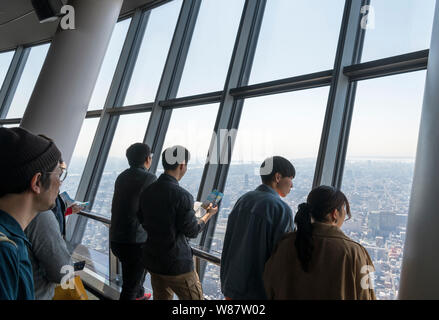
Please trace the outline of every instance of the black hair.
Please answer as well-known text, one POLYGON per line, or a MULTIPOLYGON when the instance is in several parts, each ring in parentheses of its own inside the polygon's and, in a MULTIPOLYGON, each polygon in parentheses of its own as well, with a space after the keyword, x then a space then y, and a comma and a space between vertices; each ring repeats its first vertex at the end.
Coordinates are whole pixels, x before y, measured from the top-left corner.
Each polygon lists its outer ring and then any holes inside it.
POLYGON ((313 244, 312 231, 313 227, 311 218, 313 218, 315 222, 327 222, 327 215, 336 209, 341 212, 343 205, 346 205, 346 211, 349 218, 351 217, 349 202, 345 195, 340 190, 330 186, 319 186, 310 192, 307 198, 307 202, 299 205, 294 221, 296 225, 296 237, 295 244, 302 267, 305 272, 308 272, 313 250, 314 249, 313 244))
POLYGON ((151 152, 150 148, 147 144, 143 143, 133 143, 126 151, 126 156, 128 160, 129 165, 132 167, 139 167, 143 166, 143 165, 147 159, 151 154, 151 152))
POLYGON ((276 173, 280 173, 282 177, 295 177, 296 172, 294 167, 290 161, 280 156, 274 156, 269 158, 265 159, 260 168, 260 174, 262 183, 267 184, 271 183, 276 173))
POLYGON ((190 153, 185 147, 177 145, 172 147, 171 147, 164 150, 162 154, 162 163, 164 170, 175 170, 180 164, 184 163, 188 163, 190 159, 190 153))

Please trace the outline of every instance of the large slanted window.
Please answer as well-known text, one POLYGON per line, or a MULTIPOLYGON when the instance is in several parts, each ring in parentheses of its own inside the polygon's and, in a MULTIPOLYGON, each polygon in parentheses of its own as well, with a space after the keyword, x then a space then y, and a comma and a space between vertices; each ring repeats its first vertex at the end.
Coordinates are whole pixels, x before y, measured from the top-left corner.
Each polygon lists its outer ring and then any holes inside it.
POLYGON ((108 92, 110 88, 113 77, 119 58, 131 20, 130 18, 117 23, 114 29, 99 73, 89 105, 88 110, 92 110, 103 109, 108 92))
POLYGON ((143 113, 139 114, 133 114, 120 116, 117 127, 105 166, 93 206, 93 212, 106 217, 111 217, 111 205, 114 189, 114 183, 118 175, 127 168, 129 168, 128 161, 125 154, 128 147, 134 143, 143 142, 144 136, 149 119, 150 113, 143 113))
MULTIPOLYGON (((102 176, 93 206, 92 213, 105 217, 109 219, 111 216, 111 206, 114 189, 114 183, 118 175, 123 171, 129 167, 125 154, 127 148, 133 143, 142 142, 149 118, 149 113, 142 113, 140 114, 124 115, 120 117, 102 176)), ((100 222, 88 219, 84 235, 82 239, 82 245, 90 249, 87 254, 91 254, 95 255, 98 269, 102 269, 101 273, 108 276, 109 232, 108 226, 100 222)), ((86 250, 81 245, 78 252, 86 250)))
POLYGON ((181 0, 171 2, 151 11, 149 17, 147 26, 135 67, 124 103, 124 105, 134 105, 154 101, 160 81, 164 67, 182 2, 181 0))
MULTIPOLYGON (((296 176, 293 180, 293 188, 288 196, 284 199, 291 207, 294 212, 298 204, 304 201, 312 186, 313 179, 328 94, 328 88, 320 88, 311 90, 295 92, 250 99, 245 101, 240 123, 237 133, 230 167, 214 235, 211 248, 212 253, 221 254, 229 214, 238 199, 245 193, 254 189, 262 183, 259 173, 259 168, 265 158, 276 155, 285 157, 292 162, 296 169, 296 176)), ((216 298, 221 298, 219 279, 206 278, 211 284, 216 281, 217 286, 208 293, 216 298)), ((205 275, 209 277, 210 271, 205 275)), ((213 269, 213 264, 208 270, 213 269)))
POLYGON ((399 281, 412 180, 426 73, 419 72, 359 82, 350 134, 342 187, 351 204, 352 219, 343 225, 343 229, 348 236, 362 244, 368 251, 376 268, 375 289, 378 299, 396 299, 399 287, 399 281))
POLYGON ((68 174, 66 180, 62 184, 60 191, 67 191, 69 195, 73 198, 77 191, 79 184, 86 162, 93 140, 99 120, 98 118, 94 118, 90 119, 85 119, 82 126, 70 163, 68 163, 68 174))
MULTIPOLYGON (((185 175, 180 182, 180 185, 189 191, 196 200, 206 159, 218 109, 218 104, 205 105, 173 110, 171 119, 164 144, 163 150, 174 145, 181 145, 187 148, 191 154, 191 158, 188 164, 188 169, 185 175)), ((161 160, 156 174, 159 175, 164 171, 161 160)))
POLYGON ((182 78, 177 97, 187 96, 209 92, 223 90, 230 60, 244 2, 243 0, 203 0, 201 6, 182 78))
POLYGON ((28 58, 12 101, 8 112, 6 118, 21 118, 24 113, 33 91, 35 85, 42 67, 50 45, 47 44, 32 47, 28 58))
POLYGON ((6 52, 0 53, 0 89, 1 87, 3 82, 11 62, 14 54, 14 51, 10 51, 6 52))
POLYGON ((362 61, 369 61, 407 53, 420 50, 428 49, 430 45, 431 35, 436 0, 425 0, 421 2, 414 0, 371 0, 370 8, 365 7, 363 19, 363 23, 368 20, 362 58, 362 61))
POLYGON ((345 0, 333 0, 329 1, 323 0, 276 0, 267 2, 253 66, 250 79, 250 84, 275 80, 321 71, 328 70, 333 68, 345 0))

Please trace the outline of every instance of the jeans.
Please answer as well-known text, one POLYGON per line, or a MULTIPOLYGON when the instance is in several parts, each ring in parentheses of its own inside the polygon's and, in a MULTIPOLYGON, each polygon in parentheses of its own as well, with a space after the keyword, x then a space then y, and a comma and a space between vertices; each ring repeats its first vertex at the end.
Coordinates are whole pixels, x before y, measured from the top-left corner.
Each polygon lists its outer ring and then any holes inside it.
POLYGON ((133 244, 111 242, 111 249, 114 255, 121 261, 122 267, 122 278, 123 282, 122 287, 122 291, 120 295, 120 300, 134 300, 143 297, 144 293, 144 289, 143 284, 147 273, 141 261, 141 244, 131 243, 133 244))

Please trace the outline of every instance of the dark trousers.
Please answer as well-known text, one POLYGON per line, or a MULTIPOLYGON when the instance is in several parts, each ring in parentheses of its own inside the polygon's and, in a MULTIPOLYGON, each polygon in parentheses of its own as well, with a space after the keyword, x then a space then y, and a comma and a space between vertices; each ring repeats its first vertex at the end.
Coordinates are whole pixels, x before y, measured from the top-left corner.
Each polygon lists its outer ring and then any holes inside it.
POLYGON ((144 289, 143 285, 147 271, 145 269, 141 261, 142 252, 141 249, 141 244, 130 244, 111 242, 111 249, 114 255, 121 261, 122 267, 122 278, 123 282, 122 287, 122 291, 120 295, 120 300, 134 300, 137 298, 143 297, 144 293, 144 289))

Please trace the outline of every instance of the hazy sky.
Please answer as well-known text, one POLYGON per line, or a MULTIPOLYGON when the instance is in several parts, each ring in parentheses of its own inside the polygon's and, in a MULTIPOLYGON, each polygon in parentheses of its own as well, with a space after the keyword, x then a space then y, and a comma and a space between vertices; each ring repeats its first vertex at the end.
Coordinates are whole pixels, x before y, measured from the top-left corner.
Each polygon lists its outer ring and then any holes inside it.
MULTIPOLYGON (((268 0, 249 83, 264 82, 333 68, 334 60, 345 0, 268 0)), ((348 152, 348 157, 414 157, 424 90, 425 71, 359 82, 348 152)), ((314 89, 249 99, 245 102, 233 160, 242 161, 258 161, 276 152, 292 159, 317 156, 329 87, 314 89)), ((177 96, 184 96, 215 91, 223 89, 229 63, 243 6, 245 0, 203 0, 177 96)), ((363 57, 365 61, 429 48, 435 0, 372 0, 373 12, 369 16, 375 26, 366 33, 363 57)), ((176 0, 152 11, 124 105, 152 102, 154 100, 182 1, 176 0)), ((205 159, 218 109, 218 104, 174 110, 164 147, 175 144, 187 145, 196 159, 205 159)), ((116 25, 88 110, 99 109, 103 107, 130 22, 128 18, 116 25)), ((48 49, 48 44, 32 49, 7 118, 22 116, 48 49)), ((110 156, 123 156, 130 141, 142 140, 150 114, 121 116, 110 156)), ((75 151, 74 156, 84 156, 88 154, 97 123, 96 119, 85 120, 75 151)), ((4 78, 12 53, 2 53, 0 57, 0 82, 4 78)))

